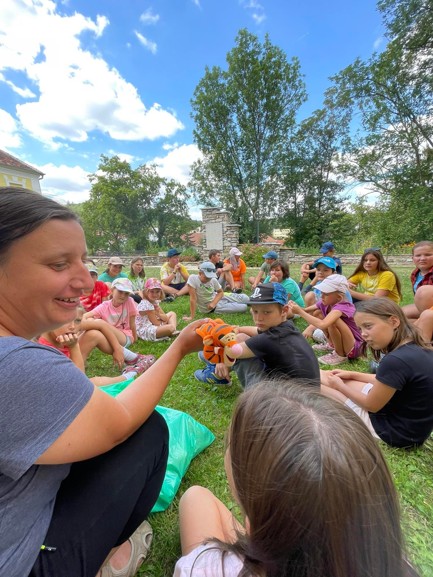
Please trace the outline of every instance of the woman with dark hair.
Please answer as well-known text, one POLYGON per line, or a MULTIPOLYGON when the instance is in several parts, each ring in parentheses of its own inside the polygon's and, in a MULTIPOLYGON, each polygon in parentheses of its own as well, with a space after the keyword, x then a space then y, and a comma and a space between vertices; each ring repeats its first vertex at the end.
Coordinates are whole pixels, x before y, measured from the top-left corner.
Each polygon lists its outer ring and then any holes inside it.
POLYGON ((355 322, 361 330, 362 337, 372 351, 374 359, 378 362, 376 374, 370 374, 343 370, 321 371, 322 392, 339 400, 354 410, 365 422, 374 436, 395 447, 408 448, 422 445, 430 435, 433 429, 433 348, 424 341, 417 329, 407 319, 399 305, 386 298, 375 298, 356 303, 355 322))
POLYGON ((67 208, 44 196, 24 189, 0 187, 0 360, 2 409, 0 413, 0 574, 10 577, 88 577, 133 576, 146 555, 152 535, 151 528, 145 520, 159 494, 165 471, 168 447, 168 437, 166 423, 154 410, 179 362, 188 352, 201 349, 201 341, 194 331, 200 321, 186 328, 157 363, 114 398, 101 391, 63 354, 32 341, 39 335, 72 321, 75 317, 83 289, 93 286, 86 264, 86 245, 83 231, 76 215, 67 208))
POLYGON ((183 557, 177 562, 174 577, 275 577, 402 577, 408 575, 408 564, 404 561, 398 500, 393 483, 381 451, 366 427, 354 413, 301 382, 279 383, 274 381, 257 385, 245 391, 239 398, 230 426, 225 457, 225 464, 229 486, 244 519, 244 528, 231 513, 207 488, 191 487, 180 500, 180 530, 183 557))
POLYGON ((397 275, 386 263, 380 250, 375 248, 369 248, 364 251, 359 264, 352 275, 348 278, 349 284, 349 290, 354 302, 366 300, 375 297, 387 297, 399 304, 402 297, 401 290, 401 284, 397 275))

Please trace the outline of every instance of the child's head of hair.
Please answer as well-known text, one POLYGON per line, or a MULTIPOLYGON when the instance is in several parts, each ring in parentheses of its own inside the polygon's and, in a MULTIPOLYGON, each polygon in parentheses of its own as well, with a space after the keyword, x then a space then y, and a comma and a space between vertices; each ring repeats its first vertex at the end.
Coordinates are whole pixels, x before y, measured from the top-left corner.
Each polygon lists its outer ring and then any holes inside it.
POLYGON ((82 319, 85 310, 80 304, 77 308, 76 315, 74 319, 68 323, 66 323, 63 325, 46 333, 54 342, 57 337, 68 333, 75 333, 79 332, 82 319))
POLYGON ((283 280, 289 278, 290 274, 289 268, 289 264, 281 260, 277 260, 272 263, 270 267, 270 271, 274 270, 276 268, 280 267, 283 274, 282 278, 283 280))
POLYGON ((163 299, 164 295, 161 283, 157 278, 151 277, 145 283, 143 291, 143 295, 148 301, 152 302, 163 299))
POLYGON ((134 277, 134 276, 138 276, 138 277, 143 278, 145 277, 144 262, 142 257, 140 256, 136 256, 131 260, 130 267, 130 275, 134 277), (135 271, 134 270, 133 265, 140 262, 141 262, 142 267, 138 274, 139 275, 136 275, 135 271))
POLYGON ((412 256, 417 248, 428 247, 433 250, 433 241, 426 240, 416 243, 412 248, 412 256))
POLYGON ((393 301, 386 297, 377 297, 360 301, 356 303, 356 313, 362 313, 376 316, 388 322, 393 316, 398 322, 393 337, 387 347, 383 351, 372 350, 373 355, 376 360, 380 359, 381 353, 389 353, 405 342, 409 341, 413 342, 419 346, 426 348, 430 348, 428 344, 425 342, 417 328, 413 324, 409 322, 402 309, 393 301))
POLYGON ((360 419, 347 407, 323 395, 314 387, 301 382, 274 382, 259 383, 242 393, 236 406, 229 431, 227 459, 235 497, 247 519, 248 533, 239 537, 232 549, 245 558, 245 574, 314 577, 358 577, 369 574, 384 577, 402 576, 402 543, 397 496, 386 463, 376 442, 360 419))

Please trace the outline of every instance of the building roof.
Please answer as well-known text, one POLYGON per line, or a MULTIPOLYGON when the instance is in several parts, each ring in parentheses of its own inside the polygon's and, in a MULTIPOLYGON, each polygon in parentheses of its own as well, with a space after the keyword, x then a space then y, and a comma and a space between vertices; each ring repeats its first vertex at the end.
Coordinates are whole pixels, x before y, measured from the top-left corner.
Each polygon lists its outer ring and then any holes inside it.
POLYGON ((0 165, 21 170, 28 172, 32 172, 42 176, 44 175, 44 173, 35 168, 28 164, 22 161, 10 154, 0 149, 0 165))

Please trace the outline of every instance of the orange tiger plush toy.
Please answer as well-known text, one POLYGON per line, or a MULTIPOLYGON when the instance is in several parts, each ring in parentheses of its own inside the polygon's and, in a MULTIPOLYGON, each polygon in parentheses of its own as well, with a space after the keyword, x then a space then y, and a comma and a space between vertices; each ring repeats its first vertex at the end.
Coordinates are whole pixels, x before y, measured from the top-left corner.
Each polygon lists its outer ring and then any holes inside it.
POLYGON ((236 358, 242 354, 242 346, 236 342, 236 336, 233 326, 225 324, 222 319, 213 319, 196 329, 196 333, 203 338, 203 353, 206 360, 212 364, 223 363, 227 366, 232 366, 235 362, 236 358))

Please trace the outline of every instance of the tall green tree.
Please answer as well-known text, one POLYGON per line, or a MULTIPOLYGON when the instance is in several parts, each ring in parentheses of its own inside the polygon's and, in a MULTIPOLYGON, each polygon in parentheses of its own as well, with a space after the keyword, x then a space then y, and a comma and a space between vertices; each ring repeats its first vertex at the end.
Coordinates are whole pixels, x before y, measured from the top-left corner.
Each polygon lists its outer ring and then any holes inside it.
POLYGON ((380 195, 380 203, 384 217, 384 226, 401 220, 401 215, 405 213, 405 226, 400 231, 394 226, 389 242, 396 243, 398 235, 404 240, 418 240, 425 236, 430 236, 433 228, 433 214, 424 208, 433 202, 433 134, 432 51, 433 28, 425 25, 424 19, 432 22, 432 0, 384 0, 378 3, 382 11, 390 40, 384 51, 365 61, 358 59, 333 78, 334 84, 325 96, 328 107, 349 110, 353 119, 359 122, 358 129, 346 143, 342 173, 350 180, 369 184, 372 190, 380 195))
POLYGON ((206 68, 205 74, 196 87, 192 101, 192 116, 195 122, 194 138, 203 155, 202 159, 193 165, 191 186, 199 202, 208 205, 221 205, 232 212, 233 217, 241 226, 242 241, 249 241, 255 236, 258 242, 260 219, 274 216, 276 208, 274 182, 279 173, 287 141, 295 128, 297 111, 307 97, 298 59, 294 58, 289 62, 282 50, 272 44, 267 36, 262 44, 257 37, 244 29, 238 33, 235 46, 227 55, 227 70, 218 67, 206 68))
POLYGON ((89 200, 83 204, 80 212, 89 247, 93 250, 102 250, 114 252, 133 251, 144 251, 155 237, 159 246, 166 246, 174 241, 174 237, 179 243, 180 236, 190 231, 194 224, 188 215, 187 194, 184 186, 171 180, 161 178, 153 166, 142 165, 133 170, 128 162, 120 160, 118 156, 109 157, 102 155, 97 172, 89 176, 92 186, 89 200))
POLYGON ((292 232, 290 241, 297 246, 316 246, 327 240, 349 236, 350 231, 347 221, 344 217, 346 196, 342 193, 346 184, 338 177, 337 169, 342 138, 346 137, 347 125, 346 115, 324 108, 314 112, 311 116, 300 123, 288 150, 280 189, 281 225, 290 228, 292 232))

